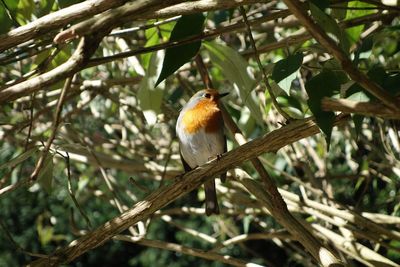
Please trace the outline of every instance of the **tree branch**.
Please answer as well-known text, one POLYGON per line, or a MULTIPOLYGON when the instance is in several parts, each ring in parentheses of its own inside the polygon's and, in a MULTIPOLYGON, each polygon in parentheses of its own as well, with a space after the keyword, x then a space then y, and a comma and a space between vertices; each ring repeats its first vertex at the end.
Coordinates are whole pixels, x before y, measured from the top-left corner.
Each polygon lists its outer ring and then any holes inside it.
MULTIPOLYGON (((251 141, 225 154, 220 158, 212 161, 193 170, 185 174, 174 183, 163 187, 155 191, 127 211, 100 226, 93 231, 78 239, 73 241, 68 245, 55 251, 48 259, 39 259, 31 263, 30 266, 45 266, 70 262, 87 251, 101 245, 112 237, 138 222, 146 219, 158 210, 164 207, 173 201, 203 184, 207 180, 226 170, 231 169, 245 161, 256 157, 263 153, 276 151, 285 146, 304 138, 319 133, 319 128, 312 119, 301 120, 295 121, 290 124, 251 141)), ((335 125, 346 122, 349 116, 338 116, 335 125)), ((319 246, 314 248, 307 247, 308 250, 320 250, 319 246)))
MULTIPOLYGON (((387 107, 381 103, 365 102, 358 102, 346 99, 340 99, 326 98, 326 97, 322 99, 322 109, 326 111, 338 111, 346 113, 353 113, 366 116, 376 117, 380 117, 386 119, 391 119, 400 120, 400 113, 392 110, 387 107)), ((397 100, 400 101, 400 99, 398 96, 397 100)))
MULTIPOLYGON (((262 185, 250 179, 241 179, 242 184, 265 205, 275 219, 281 224, 298 240, 303 244, 316 260, 324 266, 329 266, 333 263, 340 265, 340 260, 334 256, 334 254, 327 249, 306 229, 292 216, 288 209, 286 204, 278 191, 274 181, 262 164, 258 157, 254 157, 250 159, 252 164, 259 174, 262 181, 262 185)), ((220 107, 225 124, 235 138, 239 145, 244 145, 247 141, 241 131, 227 111, 225 107, 222 105, 220 107)), ((203 80, 206 86, 213 86, 199 54, 196 58, 196 62, 200 71, 203 80)), ((246 16, 243 9, 242 15, 246 16)))
MULTIPOLYGON (((169 42, 148 47, 140 48, 135 50, 119 53, 111 56, 100 58, 96 58, 88 60, 87 64, 73 63, 74 57, 71 57, 69 61, 50 71, 39 76, 15 85, 9 87, 0 92, 0 105, 2 102, 15 100, 21 96, 29 95, 31 91, 36 91, 46 86, 53 84, 61 79, 68 77, 70 72, 76 72, 87 67, 91 67, 124 58, 140 54, 146 53, 190 43, 201 40, 217 36, 223 33, 232 31, 246 27, 244 23, 240 22, 225 27, 207 31, 199 35, 194 36, 175 42, 169 42), (81 66, 79 68, 71 70, 77 64, 81 66)), ((258 48, 258 53, 263 53, 290 45, 299 43, 309 39, 310 35, 307 33, 290 36, 280 41, 258 48)), ((287 10, 282 10, 284 11, 275 12, 263 18, 259 18, 249 21, 250 26, 276 19, 287 14, 287 10)), ((357 21, 349 20, 342 23, 344 27, 362 24, 366 20, 368 21, 377 19, 381 17, 370 15, 354 19, 357 21)), ((242 54, 245 56, 254 56, 254 50, 242 54)), ((391 13, 381 15, 385 18, 390 18, 395 15, 391 13)), ((196 4, 191 7, 196 10, 196 4)), ((225 0, 220 0, 223 4, 225 0)), ((201 1, 198 2, 199 6, 201 1)))
POLYGON ((377 84, 368 78, 364 73, 360 72, 350 59, 346 55, 327 34, 326 32, 321 29, 321 27, 314 23, 314 22, 303 9, 299 1, 293 0, 283 0, 288 7, 292 12, 298 19, 307 29, 310 33, 321 45, 327 49, 329 53, 333 55, 340 63, 342 67, 348 74, 351 78, 362 86, 366 90, 382 101, 385 105, 398 112, 399 112, 400 103, 396 99, 377 84))
POLYGON ((122 18, 130 16, 135 16, 146 11, 149 12, 153 12, 158 9, 169 5, 174 4, 180 0, 157 1, 159 0, 137 0, 132 2, 129 2, 119 7, 114 8, 106 11, 99 15, 88 19, 73 26, 63 31, 56 35, 53 41, 56 43, 61 43, 71 39, 77 38, 86 35, 101 31, 108 31, 115 27, 120 23, 122 18))
POLYGON ((230 256, 222 255, 214 252, 206 251, 201 250, 180 245, 175 243, 165 242, 157 240, 142 239, 138 241, 134 240, 131 236, 123 235, 118 235, 113 239, 129 242, 153 248, 157 248, 171 251, 209 260, 216 261, 234 266, 245 267, 249 265, 256 267, 261 267, 262 265, 251 263, 234 258, 230 256))
POLYGON ((102 12, 106 10, 123 4, 127 0, 88 0, 81 3, 76 4, 44 16, 28 24, 22 26, 0 35, 0 52, 32 39, 48 33, 53 30, 63 27, 69 23, 79 20, 86 17, 89 17, 102 12))
POLYGON ((336 233, 321 225, 315 223, 311 225, 315 230, 319 232, 323 235, 334 244, 339 249, 355 258, 368 266, 381 267, 393 267, 398 266, 398 264, 381 255, 377 253, 373 250, 365 246, 358 242, 351 241, 344 237, 336 233))
POLYGON ((35 181, 37 178, 43 166, 45 158, 46 158, 52 144, 54 140, 59 127, 59 125, 61 121, 61 113, 67 91, 69 90, 71 85, 72 77, 68 77, 66 80, 61 92, 60 96, 58 100, 54 118, 50 136, 47 141, 43 151, 42 152, 36 164, 35 168, 30 177, 31 181, 35 181))
POLYGON ((77 48, 73 55, 69 59, 68 61, 53 69, 45 73, 15 85, 6 88, 0 92, 0 104, 15 100, 22 96, 28 95, 41 89, 73 75, 85 65, 88 60, 93 54, 97 48, 101 40, 106 33, 98 33, 90 36, 86 36, 81 39, 77 48))
POLYGON ((254 52, 254 56, 260 70, 261 71, 264 83, 271 98, 274 107, 275 107, 279 114, 281 114, 288 122, 292 119, 289 114, 286 113, 280 106, 276 99, 276 97, 268 80, 268 77, 264 67, 263 66, 260 59, 258 50, 257 49, 253 36, 250 25, 248 21, 245 9, 241 6, 239 9, 241 14, 243 18, 243 20, 246 25, 248 35, 254 52))

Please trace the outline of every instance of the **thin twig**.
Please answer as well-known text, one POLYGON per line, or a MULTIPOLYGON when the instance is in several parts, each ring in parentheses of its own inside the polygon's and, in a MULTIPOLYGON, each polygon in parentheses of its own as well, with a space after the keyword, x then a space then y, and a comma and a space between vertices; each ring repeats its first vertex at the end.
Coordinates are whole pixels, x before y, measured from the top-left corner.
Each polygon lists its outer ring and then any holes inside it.
MULTIPOLYGON (((58 264, 72 261, 76 258, 110 239, 114 236, 140 221, 144 220, 173 201, 203 184, 208 179, 212 179, 216 175, 243 163, 245 161, 258 156, 263 153, 275 151, 287 145, 309 136, 319 133, 319 128, 311 119, 294 121, 288 125, 253 140, 229 152, 225 153, 217 160, 211 161, 191 171, 184 174, 182 178, 175 182, 162 188, 156 190, 134 206, 122 214, 103 224, 98 227, 84 236, 57 250, 54 254, 56 258, 35 261, 30 264, 33 266, 49 266, 49 264, 58 264)), ((318 243, 318 247, 313 247, 307 246, 308 251, 312 249, 317 253, 316 258, 320 258, 320 253, 326 253, 325 248, 318 243)), ((335 125, 343 123, 348 120, 348 116, 339 116, 335 122, 335 125)), ((302 235, 306 235, 303 229, 302 235)), ((301 240, 305 246, 306 244, 301 238, 301 240)), ((259 186, 256 190, 260 190, 259 186)))
POLYGON ((232 257, 227 255, 223 255, 209 251, 205 251, 201 250, 180 245, 181 244, 172 243, 155 240, 143 239, 137 242, 133 237, 125 235, 116 235, 115 239, 133 243, 150 247, 163 249, 197 257, 214 261, 216 261, 234 266, 238 266, 243 267, 250 266, 259 267, 263 265, 261 265, 241 260, 232 257))
POLYGON ((386 91, 379 85, 367 77, 364 73, 360 72, 350 59, 334 41, 319 25, 315 24, 311 18, 303 9, 299 2, 294 0, 284 0, 284 2, 292 12, 307 29, 314 38, 331 54, 339 61, 342 67, 352 79, 361 85, 366 90, 382 101, 386 106, 399 113, 400 107, 399 101, 386 91))
POLYGON ((167 168, 169 164, 172 154, 172 145, 174 141, 174 138, 171 138, 171 140, 169 146, 168 145, 169 150, 164 166, 161 176, 161 180, 159 186, 160 187, 164 185, 165 180, 167 172, 167 168))
POLYGON ((38 177, 39 173, 43 166, 45 158, 46 158, 48 153, 57 133, 59 127, 62 109, 66 95, 71 85, 72 77, 68 77, 65 82, 63 87, 59 98, 58 101, 54 118, 50 137, 48 139, 39 159, 36 164, 35 168, 30 177, 31 181, 35 181, 38 177))
POLYGON ((207 68, 205 65, 203 60, 200 54, 197 54, 195 58, 196 65, 202 79, 204 86, 205 84, 206 89, 214 88, 212 81, 208 73, 207 68))
POLYGON ((30 107, 29 124, 28 132, 25 143, 25 151, 27 151, 28 150, 29 140, 30 139, 33 126, 33 109, 34 111, 33 105, 34 107, 33 103, 35 98, 35 94, 34 92, 31 96, 31 100, 30 102, 31 106, 30 107))
POLYGON ((14 246, 16 250, 24 254, 33 257, 42 258, 46 258, 49 256, 47 255, 41 254, 29 252, 30 251, 25 251, 14 239, 11 234, 8 230, 5 224, 1 218, 0 219, 0 227, 4 233, 9 242, 14 246))
POLYGON ((270 94, 272 102, 274 106, 281 115, 288 121, 292 120, 292 118, 280 107, 278 101, 277 103, 276 97, 268 80, 268 77, 266 73, 265 69, 262 65, 256 45, 253 36, 249 22, 247 18, 246 12, 243 6, 240 6, 239 9, 243 18, 243 20, 247 28, 247 32, 250 40, 251 45, 252 45, 257 63, 259 68, 262 73, 264 82, 269 94, 270 94))
POLYGON ((15 26, 19 26, 17 27, 21 26, 15 17, 12 13, 8 6, 4 0, 1 0, 2 3, 4 7, 7 14, 13 22, 15 26))
POLYGON ((68 187, 68 191, 70 195, 70 196, 79 212, 86 222, 87 226, 89 230, 92 228, 92 225, 89 218, 84 211, 77 200, 73 191, 71 176, 71 170, 69 153, 67 152, 66 151, 66 156, 61 155, 65 158, 67 167, 67 171, 68 187))
MULTIPOLYGON (((392 110, 381 103, 367 102, 358 102, 346 99, 323 98, 321 105, 323 110, 330 111, 338 111, 347 113, 351 113, 374 117, 379 117, 387 119, 391 119, 400 120, 400 113, 392 110)), ((400 100, 400 98, 396 99, 400 100)))
MULTIPOLYGON (((262 197, 263 203, 268 209, 277 221, 281 224, 296 238, 301 242, 314 257, 318 261, 324 266, 327 266, 332 263, 336 263, 340 265, 340 261, 330 250, 326 248, 292 216, 288 209, 273 180, 258 158, 254 156, 251 161, 261 178, 263 188, 266 192, 258 193, 255 197, 262 197)), ((221 104, 220 107, 225 125, 232 133, 238 143, 242 146, 247 142, 241 131, 227 111, 225 107, 221 104)), ((200 73, 208 76, 206 69, 200 72, 200 73)), ((200 63, 197 67, 204 68, 204 65, 200 63)), ((207 82, 208 78, 202 77, 203 81, 207 82)), ((201 58, 198 58, 196 62, 201 62, 201 58)), ((251 191, 256 189, 252 186, 251 191)), ((254 184, 250 183, 250 187, 254 184)))

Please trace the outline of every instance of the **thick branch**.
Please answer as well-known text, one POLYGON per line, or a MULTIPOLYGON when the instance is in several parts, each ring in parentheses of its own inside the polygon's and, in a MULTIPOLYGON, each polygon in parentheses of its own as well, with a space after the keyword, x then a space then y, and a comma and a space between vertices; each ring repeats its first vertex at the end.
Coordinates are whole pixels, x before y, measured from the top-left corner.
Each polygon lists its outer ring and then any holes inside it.
MULTIPOLYGON (((234 266, 244 267, 249 266, 248 262, 243 261, 230 256, 223 255, 213 252, 192 248, 178 244, 156 240, 142 239, 138 241, 134 240, 132 237, 125 235, 117 235, 115 239, 133 243, 149 247, 172 251, 188 255, 213 261, 217 261, 234 266)), ((256 267, 260 267, 263 265, 256 264, 251 262, 250 265, 256 267)))
MULTIPOLYGON (((48 259, 40 259, 32 262, 31 266, 48 266, 52 264, 57 264, 70 262, 87 251, 101 245, 114 236, 140 221, 144 220, 158 210, 164 207, 173 201, 203 184, 207 180, 227 170, 239 165, 243 162, 258 156, 263 153, 276 151, 285 146, 306 137, 319 133, 319 129, 312 119, 295 121, 290 124, 251 141, 225 154, 220 158, 212 161, 185 174, 179 180, 174 183, 156 190, 143 200, 127 211, 102 225, 93 231, 78 239, 73 241, 68 245, 59 249, 48 259)), ((335 121, 336 125, 347 121, 348 117, 342 116, 335 121)))
POLYGON ((88 0, 81 3, 76 4, 44 16, 30 23, 12 30, 10 32, 0 35, 0 52, 32 39, 48 33, 53 30, 57 29, 66 25, 69 23, 79 20, 86 17, 89 17, 102 12, 106 10, 123 4, 127 0, 88 0))
POLYGON ((339 249, 348 254, 351 255, 358 260, 368 266, 381 267, 391 267, 398 266, 398 264, 381 255, 377 253, 373 250, 365 246, 358 242, 353 242, 321 225, 315 223, 311 226, 325 236, 339 249))
POLYGON ((216 10, 220 10, 233 8, 244 5, 248 5, 258 3, 265 3, 265 1, 257 0, 202 0, 198 1, 193 1, 180 3, 175 5, 163 8, 154 12, 145 12, 141 14, 139 19, 153 19, 168 18, 173 16, 182 15, 186 15, 196 13, 216 10))
POLYGON ((285 3, 292 12, 298 19, 307 29, 310 33, 321 45, 327 49, 329 53, 333 55, 340 63, 342 67, 348 74, 352 79, 358 83, 369 92, 382 101, 386 105, 394 110, 399 111, 399 107, 400 105, 396 99, 383 89, 377 84, 368 78, 365 74, 361 72, 354 66, 352 62, 347 56, 339 47, 328 35, 321 27, 314 23, 314 22, 303 9, 301 6, 300 1, 292 0, 284 0, 285 3))
MULTIPOLYGON (((76 72, 83 68, 90 67, 127 57, 159 50, 184 44, 190 43, 204 39, 217 36, 225 32, 229 32, 244 27, 244 23, 237 23, 226 27, 207 31, 199 35, 189 37, 177 42, 169 42, 139 49, 120 53, 115 55, 101 58, 95 58, 88 61, 88 64, 80 64, 81 67, 73 70, 76 72)), ((62 79, 69 76, 69 72, 76 64, 71 59, 62 65, 51 71, 42 75, 43 79, 34 78, 8 88, 0 93, 0 104, 5 98, 10 99, 16 99, 22 96, 29 95, 31 90, 36 91, 40 87, 48 86, 60 80, 59 77, 62 79), (31 89, 31 85, 37 87, 31 89), (14 91, 17 95, 13 95, 14 91), (8 97, 4 95, 8 93, 8 97)), ((259 53, 264 53, 279 48, 304 41, 310 38, 310 34, 306 33, 304 34, 289 36, 289 37, 275 43, 269 44, 264 47, 260 47, 258 50, 259 53)), ((287 14, 286 10, 283 11, 275 12, 269 15, 264 18, 256 19, 249 21, 250 25, 256 24, 272 20, 287 14)), ((363 19, 357 18, 357 23, 350 20, 343 22, 343 26, 351 25, 352 26, 365 22, 363 19)), ((197 1, 197 5, 192 5, 193 11, 198 7, 202 7, 203 1, 197 1)), ((378 19, 379 17, 367 15, 364 20, 378 19)), ((393 14, 383 14, 384 18, 388 18, 393 17, 393 14)), ((253 50, 242 55, 249 56, 254 54, 253 50)), ((208 8, 214 8, 216 5, 212 5, 208 8)), ((224 1, 218 1, 222 4, 226 2, 224 1)))
POLYGON ((294 217, 289 212, 279 192, 275 192, 277 186, 269 184, 269 191, 262 190, 263 186, 258 182, 250 177, 242 174, 237 177, 240 181, 250 193, 256 196, 257 200, 261 203, 270 211, 272 216, 280 223, 281 223, 292 236, 299 241, 318 262, 322 267, 336 267, 343 266, 339 259, 314 236, 294 217), (274 200, 278 202, 283 202, 284 207, 280 204, 273 203, 274 200), (274 186, 275 188, 270 192, 271 187, 274 186))
POLYGON ((122 18, 129 16, 136 16, 144 11, 148 11, 152 12, 160 8, 179 2, 179 0, 157 1, 159 0, 137 0, 135 1, 126 3, 125 5, 112 9, 108 10, 97 16, 88 19, 84 21, 74 25, 68 29, 59 33, 54 39, 54 43, 61 43, 67 40, 84 36, 85 35, 90 34, 101 31, 107 31, 115 27, 120 23, 122 18))
POLYGON ((45 73, 33 78, 12 86, 0 91, 0 104, 15 100, 22 96, 28 95, 66 78, 71 76, 81 69, 96 50, 103 36, 101 33, 100 35, 86 36, 82 38, 74 54, 70 57, 68 61, 53 69, 45 73))
MULTIPOLYGON (((327 249, 306 229, 295 219, 289 211, 286 204, 278 191, 274 181, 262 164, 258 157, 253 157, 251 162, 256 170, 259 174, 262 181, 262 185, 249 178, 247 179, 241 179, 242 184, 265 205, 273 217, 289 231, 297 240, 301 242, 304 246, 316 260, 324 266, 332 266, 332 264, 337 264, 337 266, 341 266, 340 261, 332 252, 327 249)), ((239 128, 228 113, 223 105, 221 105, 221 109, 225 124, 232 134, 240 146, 247 143, 246 139, 239 128)), ((196 56, 196 62, 201 72, 203 81, 205 82, 206 86, 212 86, 211 78, 210 79, 200 56, 196 56)), ((242 12, 245 18, 244 10, 242 12)), ((259 63, 261 68, 262 68, 260 61, 259 63)))
POLYGON ((34 170, 30 178, 33 181, 37 179, 40 172, 43 166, 45 158, 47 157, 48 153, 53 142, 56 136, 61 120, 61 115, 62 109, 65 99, 67 92, 70 88, 71 87, 72 77, 68 77, 66 80, 58 100, 54 118, 50 136, 47 141, 45 146, 37 162, 34 170))
MULTIPOLYGON (((338 111, 346 113, 353 113, 366 116, 376 117, 380 117, 386 119, 393 119, 400 120, 400 113, 392 110, 387 107, 381 103, 365 102, 358 102, 346 99, 342 99, 324 98, 322 101, 322 109, 326 111, 338 111)), ((397 98, 399 102, 400 98, 397 98)))
MULTIPOLYGON (((151 46, 138 48, 138 49, 127 51, 100 58, 94 58, 89 61, 87 67, 91 67, 132 56, 138 55, 187 44, 216 37, 222 34, 232 32, 236 32, 240 29, 245 28, 245 24, 242 22, 237 22, 237 23, 214 29, 208 29, 200 34, 191 36, 175 42, 167 42, 151 46)), ((303 42, 310 39, 311 37, 309 33, 303 33, 299 34, 295 34, 287 37, 279 41, 262 46, 257 49, 260 54, 264 53, 303 42)), ((392 13, 388 13, 380 16, 375 16, 369 15, 354 19, 347 20, 340 24, 345 28, 363 24, 367 21, 382 19, 389 19, 396 15, 392 13)), ((274 12, 264 17, 249 20, 249 25, 257 25, 268 21, 272 21, 288 15, 288 10, 281 10, 283 11, 274 12)), ((254 50, 249 50, 241 53, 244 57, 254 56, 254 50)), ((273 28, 278 24, 271 24, 271 26, 266 26, 273 28)))
MULTIPOLYGON (((75 161, 80 162, 91 164, 96 166, 97 165, 95 157, 99 160, 104 168, 109 168, 121 170, 130 173, 151 173, 154 175, 160 174, 164 171, 164 167, 153 162, 135 161, 131 159, 116 159, 107 154, 96 151, 92 153, 88 152, 87 149, 83 148, 79 146, 61 146, 58 150, 62 152, 70 153, 70 158, 75 161)), ((181 173, 177 167, 169 167, 166 169, 167 173, 166 178, 172 178, 181 173)))
POLYGON ((141 1, 135 1, 114 9, 109 10, 100 15, 77 24, 66 30, 60 33, 54 38, 54 42, 59 43, 69 39, 74 38, 102 30, 105 26, 108 27, 114 28, 126 22, 139 19, 147 18, 162 18, 180 15, 184 15, 215 10, 226 9, 232 8, 240 5, 256 3, 260 1, 252 0, 205 0, 174 4, 182 1, 174 0, 163 1, 153 0, 143 0, 141 1))

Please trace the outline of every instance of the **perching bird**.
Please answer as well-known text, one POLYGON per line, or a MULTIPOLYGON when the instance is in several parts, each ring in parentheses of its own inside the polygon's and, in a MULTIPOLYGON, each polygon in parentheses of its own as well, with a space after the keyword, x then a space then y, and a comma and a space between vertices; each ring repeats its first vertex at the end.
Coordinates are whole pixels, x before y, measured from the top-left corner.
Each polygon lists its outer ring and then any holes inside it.
MULTIPOLYGON (((219 99, 228 94, 228 93, 219 94, 215 89, 206 89, 198 92, 193 96, 183 108, 179 115, 176 126, 176 132, 179 139, 180 147, 180 152, 182 161, 185 171, 189 171, 213 159, 226 152, 226 138, 224 134, 224 125, 221 112, 218 105, 219 99)), ((207 216, 214 214, 219 214, 219 208, 217 200, 215 185, 215 180, 211 179, 204 184, 205 192, 205 203, 207 216)), ((220 175, 223 182, 226 177, 226 173, 220 175)))

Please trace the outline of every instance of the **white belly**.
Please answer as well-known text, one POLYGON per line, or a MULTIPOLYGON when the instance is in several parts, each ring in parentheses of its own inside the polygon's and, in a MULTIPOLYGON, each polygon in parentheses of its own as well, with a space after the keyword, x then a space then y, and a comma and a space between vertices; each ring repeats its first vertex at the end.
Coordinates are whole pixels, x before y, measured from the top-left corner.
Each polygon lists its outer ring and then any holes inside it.
POLYGON ((216 133, 206 133, 203 128, 195 134, 184 134, 179 136, 180 144, 180 149, 183 157, 190 167, 193 168, 204 164, 218 155, 224 153, 224 141, 223 130, 216 133))

